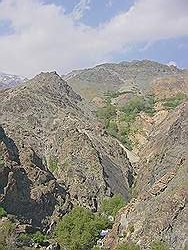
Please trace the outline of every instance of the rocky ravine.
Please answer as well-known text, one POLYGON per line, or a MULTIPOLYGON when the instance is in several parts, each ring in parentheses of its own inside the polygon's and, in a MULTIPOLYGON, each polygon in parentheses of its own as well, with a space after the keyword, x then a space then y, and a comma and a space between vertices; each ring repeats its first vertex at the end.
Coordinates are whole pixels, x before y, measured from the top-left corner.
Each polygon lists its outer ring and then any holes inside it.
POLYGON ((188 195, 187 191, 188 181, 188 158, 187 154, 188 146, 188 103, 184 103, 166 118, 161 124, 154 128, 149 141, 140 153, 141 162, 139 164, 138 177, 134 186, 133 191, 134 197, 128 205, 120 211, 117 217, 113 228, 110 234, 105 238, 105 246, 114 249, 118 243, 133 241, 138 244, 144 249, 149 249, 150 244, 154 241, 163 241, 167 243, 171 249, 182 250, 188 246, 187 237, 188 233, 187 228, 187 216, 188 210, 187 201, 188 195))
POLYGON ((0 155, 1 159, 0 176, 0 205, 4 207, 8 213, 16 217, 23 224, 27 223, 35 227, 40 227, 47 231, 52 223, 60 217, 74 205, 79 204, 90 208, 96 211, 100 202, 104 196, 109 196, 115 193, 121 193, 128 201, 130 197, 130 189, 132 185, 134 176, 132 167, 125 152, 116 141, 107 135, 96 121, 90 108, 80 96, 74 92, 70 86, 59 76, 54 72, 50 73, 42 73, 31 80, 25 85, 10 89, 0 90, 0 155))

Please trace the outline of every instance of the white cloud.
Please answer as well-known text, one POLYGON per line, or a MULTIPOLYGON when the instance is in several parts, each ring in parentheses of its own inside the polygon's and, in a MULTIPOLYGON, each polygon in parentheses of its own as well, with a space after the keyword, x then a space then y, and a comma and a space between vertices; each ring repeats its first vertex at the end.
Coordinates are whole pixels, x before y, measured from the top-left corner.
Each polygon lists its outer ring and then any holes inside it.
POLYGON ((7 19, 11 21, 15 31, 13 35, 0 36, 0 71, 10 72, 19 74, 32 75, 42 71, 58 70, 60 72, 66 72, 74 68, 90 66, 112 57, 114 53, 120 53, 130 47, 131 44, 135 44, 144 43, 148 44, 161 39, 166 39, 188 35, 188 17, 187 13, 188 9, 188 0, 138 0, 129 10, 114 17, 108 22, 101 24, 95 28, 84 25, 81 21, 84 12, 88 7, 89 1, 80 1, 74 10, 72 15, 65 13, 63 8, 52 4, 44 5, 38 0, 2 0, 0 3, 0 19, 7 19))
POLYGON ((74 20, 78 20, 82 19, 82 18, 84 15, 85 11, 89 10, 90 8, 90 4, 91 0, 80 0, 76 5, 73 10, 71 14, 71 15, 74 20))

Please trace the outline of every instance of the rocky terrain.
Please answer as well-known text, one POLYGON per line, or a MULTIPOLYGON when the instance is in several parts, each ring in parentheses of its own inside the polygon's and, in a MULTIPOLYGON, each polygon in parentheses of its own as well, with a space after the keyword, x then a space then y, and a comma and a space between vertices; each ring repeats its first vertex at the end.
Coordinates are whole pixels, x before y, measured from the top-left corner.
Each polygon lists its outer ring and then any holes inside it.
POLYGON ((133 170, 125 152, 114 139, 109 137, 103 130, 92 115, 90 107, 86 105, 80 96, 73 91, 71 87, 54 72, 50 73, 42 73, 22 86, 16 88, 1 90, 0 95, 1 104, 0 107, 0 120, 1 124, 0 137, 1 144, 0 153, 1 158, 0 179, 1 204, 8 213, 15 216, 20 223, 27 224, 33 227, 40 227, 46 232, 52 223, 65 214, 73 205, 82 205, 96 211, 103 197, 112 195, 119 192, 126 200, 130 200, 130 190, 134 176, 133 170))
MULTIPOLYGON (((48 237, 47 245, 34 245, 41 249, 54 250, 60 249, 53 234, 57 224, 78 206, 91 210, 93 215, 106 217, 104 211, 100 212, 105 199, 109 200, 115 195, 121 195, 125 203, 116 216, 114 224, 108 225, 108 233, 98 244, 95 249, 150 249, 154 250, 163 248, 152 248, 153 241, 168 244, 166 249, 175 250, 187 249, 187 183, 188 117, 188 79, 187 72, 178 68, 144 60, 127 63, 99 65, 92 69, 73 72, 62 78, 56 72, 46 73, 41 73, 23 84, 10 88, 1 88, 0 93, 0 235, 0 249, 5 250, 18 248, 27 249, 35 246, 27 242, 29 235, 34 234, 39 231, 48 237), (123 244, 135 244, 135 248, 123 248, 123 244)), ((93 225, 90 225, 96 238, 92 239, 96 245, 99 236, 93 225)), ((82 250, 91 250, 83 245, 76 248, 82 250)), ((62 249, 75 250, 75 247, 65 247, 61 245, 62 249)), ((111 223, 115 219, 110 216, 111 223)), ((67 226, 69 231, 72 224, 67 226)), ((86 238, 90 236, 83 234, 86 238)))
POLYGON ((187 160, 188 134, 188 103, 186 102, 169 115, 150 135, 150 140, 143 148, 139 154, 141 161, 139 162, 138 177, 134 185, 133 192, 134 197, 128 205, 120 211, 113 228, 111 232, 106 239, 106 246, 113 250, 119 243, 132 241, 140 245, 145 249, 155 240, 166 242, 171 249, 187 249, 187 214, 188 210, 187 201, 187 188, 188 184, 187 177, 188 164, 187 160))

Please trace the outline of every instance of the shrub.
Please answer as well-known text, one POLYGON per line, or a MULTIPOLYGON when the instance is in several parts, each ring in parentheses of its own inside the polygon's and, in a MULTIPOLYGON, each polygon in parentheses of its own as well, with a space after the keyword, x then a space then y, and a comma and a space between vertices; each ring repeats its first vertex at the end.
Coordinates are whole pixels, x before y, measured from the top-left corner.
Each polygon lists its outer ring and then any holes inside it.
POLYGON ((58 159, 57 161, 56 157, 52 157, 49 159, 48 166, 49 170, 53 173, 58 170, 58 159))
POLYGON ((120 195, 115 195, 111 198, 105 198, 102 203, 101 205, 100 212, 103 213, 108 216, 112 216, 115 217, 117 213, 121 208, 125 206, 125 202, 122 196, 120 195))
POLYGON ((140 250, 141 249, 140 246, 133 243, 128 243, 130 244, 126 243, 121 245, 120 245, 115 249, 118 250, 140 250))
POLYGON ((70 213, 65 215, 62 219, 57 225, 55 232, 55 234, 60 245, 70 250, 88 250, 92 248, 95 244, 100 235, 100 231, 107 228, 109 224, 106 218, 102 217, 103 216, 93 214, 91 211, 85 208, 81 207, 75 207, 70 213))
POLYGON ((46 239, 45 235, 44 235, 39 231, 38 231, 32 235, 32 238, 34 242, 39 244, 43 244, 46 239))
POLYGON ((4 217, 8 214, 7 213, 3 207, 0 207, 0 218, 4 217))
POLYGON ((167 109, 174 109, 182 103, 187 99, 187 96, 186 95, 182 93, 178 93, 176 96, 163 100, 163 106, 167 109))
POLYGON ((0 225, 0 250, 4 250, 13 249, 11 248, 12 246, 12 239, 14 236, 13 237, 15 227, 15 223, 14 225, 11 221, 6 220, 8 221, 1 222, 0 225))
POLYGON ((95 246, 91 249, 94 250, 100 250, 102 249, 98 246, 95 246))
POLYGON ((117 121, 111 120, 110 120, 107 126, 107 130, 109 134, 115 137, 117 137, 118 132, 118 128, 116 122, 117 121))
POLYGON ((99 109, 96 114, 98 115, 96 116, 100 119, 104 120, 105 122, 105 123, 109 121, 111 118, 116 116, 116 109, 113 105, 109 104, 106 104, 108 105, 104 107, 99 109))
POLYGON ((152 243, 151 248, 153 250, 168 250, 169 249, 167 245, 166 244, 166 243, 160 241, 156 241, 152 243))
POLYGON ((18 237, 17 240, 17 244, 20 244, 26 246, 30 246, 32 242, 32 238, 31 235, 25 233, 21 233, 18 237))

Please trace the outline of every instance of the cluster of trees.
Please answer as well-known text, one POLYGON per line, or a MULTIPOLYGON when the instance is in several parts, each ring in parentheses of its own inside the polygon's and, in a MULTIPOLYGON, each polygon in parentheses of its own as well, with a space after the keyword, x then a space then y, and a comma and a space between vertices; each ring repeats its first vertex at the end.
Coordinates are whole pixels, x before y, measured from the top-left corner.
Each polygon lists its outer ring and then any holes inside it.
POLYGON ((120 208, 126 204, 123 199, 120 195, 116 195, 113 197, 104 199, 104 200, 98 213, 92 213, 89 209, 81 207, 75 207, 70 213, 65 215, 58 223, 55 232, 55 236, 60 245, 65 248, 71 250, 88 250, 93 248, 97 241, 100 237, 100 232, 106 229, 111 228, 112 224, 107 217, 111 216, 115 216, 120 208))

